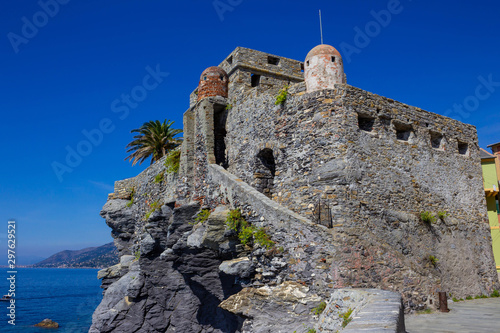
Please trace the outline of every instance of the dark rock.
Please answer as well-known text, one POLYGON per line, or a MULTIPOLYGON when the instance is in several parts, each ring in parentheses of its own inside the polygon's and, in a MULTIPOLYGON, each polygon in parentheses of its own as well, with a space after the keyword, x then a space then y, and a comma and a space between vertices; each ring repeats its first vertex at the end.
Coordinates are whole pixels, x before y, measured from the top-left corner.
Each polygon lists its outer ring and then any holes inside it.
POLYGON ((154 227, 158 233, 166 232, 168 248, 161 253, 152 250, 154 241, 153 236, 146 232, 141 243, 141 252, 145 251, 139 261, 135 261, 126 274, 109 286, 101 303, 93 315, 93 323, 89 332, 93 333, 102 332, 182 332, 237 332, 241 326, 241 318, 218 307, 224 298, 241 290, 240 286, 234 284, 234 277, 218 271, 221 260, 218 252, 206 247, 194 248, 187 245, 188 235, 193 227, 190 223, 199 209, 198 203, 175 207, 172 217, 165 213, 164 219, 172 220, 171 224, 156 218, 147 222, 151 231, 151 222, 157 223, 154 227))
POLYGON ((145 233, 144 238, 141 240, 140 245, 140 249, 141 255, 147 255, 154 251, 156 246, 156 242, 153 238, 149 233, 145 233))

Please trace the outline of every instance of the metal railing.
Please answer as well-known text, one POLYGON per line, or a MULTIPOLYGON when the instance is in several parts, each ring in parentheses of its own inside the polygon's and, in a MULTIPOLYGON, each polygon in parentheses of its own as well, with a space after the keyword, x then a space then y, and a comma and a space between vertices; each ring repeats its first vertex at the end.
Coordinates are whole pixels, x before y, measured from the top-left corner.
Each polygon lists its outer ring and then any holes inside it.
POLYGON ((314 208, 313 216, 313 220, 315 223, 323 225, 329 228, 333 228, 333 221, 330 207, 328 203, 326 202, 322 202, 320 198, 314 208))

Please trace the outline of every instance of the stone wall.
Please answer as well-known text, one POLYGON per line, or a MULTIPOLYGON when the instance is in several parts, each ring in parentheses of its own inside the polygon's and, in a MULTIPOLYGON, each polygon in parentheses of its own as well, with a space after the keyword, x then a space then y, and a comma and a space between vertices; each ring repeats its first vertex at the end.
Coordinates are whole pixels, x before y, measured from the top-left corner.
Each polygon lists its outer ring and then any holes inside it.
POLYGON ((382 332, 405 333, 404 312, 401 296, 397 293, 383 290, 373 289, 337 289, 332 294, 324 310, 319 319, 318 328, 318 332, 337 332, 341 330, 343 332, 382 332), (344 316, 350 309, 352 312, 348 319, 351 319, 342 330, 344 316))
POLYGON ((244 68, 248 70, 260 73, 265 73, 280 77, 297 82, 303 81, 303 63, 299 61, 259 51, 241 47, 237 47, 231 54, 227 56, 225 60, 218 65, 230 76, 238 69, 244 68))
POLYGON ((393 249, 390 266, 402 264, 411 266, 414 274, 393 283, 404 294, 407 308, 419 307, 423 303, 430 304, 439 289, 461 297, 471 294, 487 294, 498 286, 491 251, 491 237, 488 232, 475 127, 346 85, 339 85, 334 89, 305 94, 303 82, 291 86, 287 100, 283 106, 275 106, 275 91, 242 91, 228 114, 226 144, 229 163, 228 170, 245 182, 257 188, 258 153, 265 149, 271 149, 276 163, 272 197, 275 201, 311 220, 319 201, 331 210, 332 224, 349 239, 344 249, 359 259, 349 258, 339 268, 341 285, 376 287, 378 283, 356 274, 361 269, 373 269, 388 283, 391 267, 385 274, 370 262, 362 254, 368 244, 386 244, 393 249), (426 210, 437 216, 439 211, 447 215, 429 225, 421 221, 420 214, 426 210), (431 256, 439 259, 436 268, 430 261, 431 256))

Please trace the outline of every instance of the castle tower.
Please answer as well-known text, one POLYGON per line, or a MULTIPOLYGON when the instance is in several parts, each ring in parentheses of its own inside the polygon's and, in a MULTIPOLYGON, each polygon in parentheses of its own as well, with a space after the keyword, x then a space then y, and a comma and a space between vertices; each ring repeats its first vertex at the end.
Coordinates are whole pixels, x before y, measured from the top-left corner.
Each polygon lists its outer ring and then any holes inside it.
POLYGON ((306 84, 307 92, 311 92, 326 89, 334 89, 334 84, 345 83, 345 79, 342 58, 339 52, 333 47, 329 45, 323 44, 315 47, 307 54, 304 65, 304 75, 306 84))
POLYGON ((228 75, 222 68, 215 66, 208 68, 202 72, 199 83, 198 90, 198 96, 197 100, 199 101, 207 97, 216 96, 228 97, 228 75))

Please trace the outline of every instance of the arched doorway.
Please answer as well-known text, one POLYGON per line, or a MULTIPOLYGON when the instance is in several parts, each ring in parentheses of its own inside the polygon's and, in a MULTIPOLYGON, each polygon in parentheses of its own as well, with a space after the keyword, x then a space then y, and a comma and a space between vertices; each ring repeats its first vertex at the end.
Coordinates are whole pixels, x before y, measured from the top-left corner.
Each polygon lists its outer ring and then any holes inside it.
POLYGON ((272 149, 267 148, 260 150, 256 156, 255 166, 256 166, 254 174, 255 184, 256 189, 270 198, 272 198, 272 194, 274 193, 274 181, 276 169, 275 161, 272 149))

